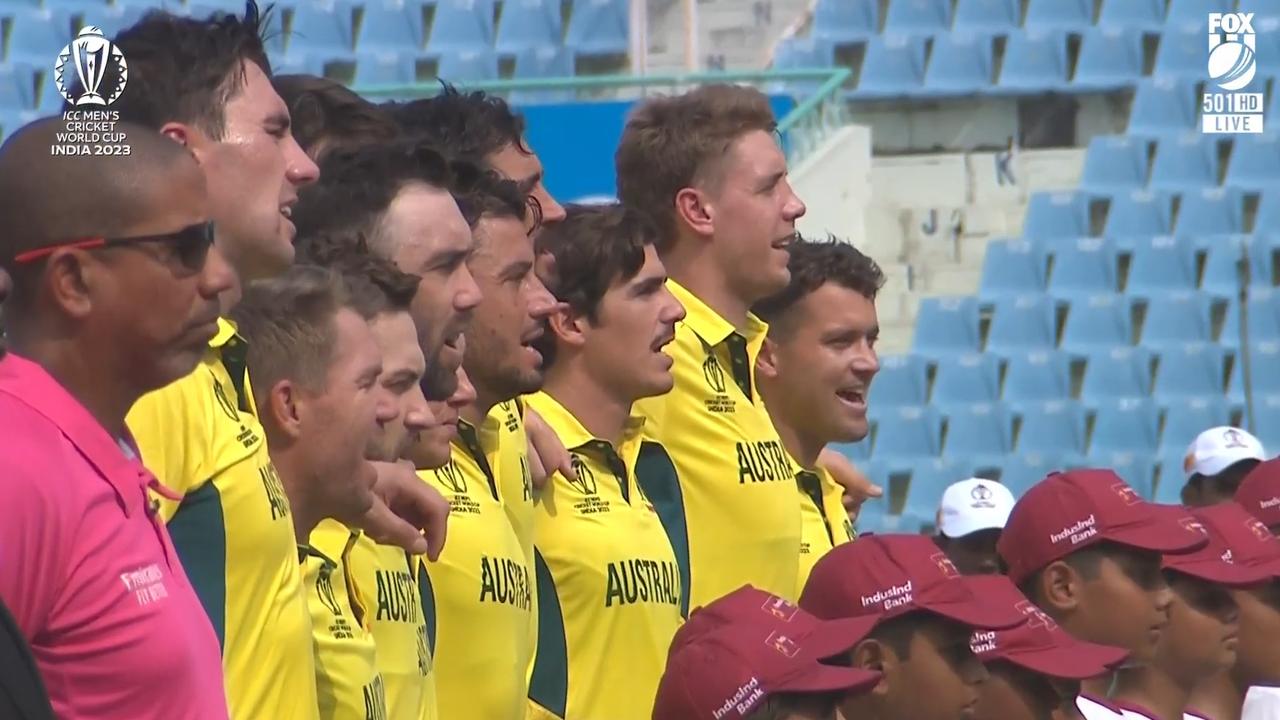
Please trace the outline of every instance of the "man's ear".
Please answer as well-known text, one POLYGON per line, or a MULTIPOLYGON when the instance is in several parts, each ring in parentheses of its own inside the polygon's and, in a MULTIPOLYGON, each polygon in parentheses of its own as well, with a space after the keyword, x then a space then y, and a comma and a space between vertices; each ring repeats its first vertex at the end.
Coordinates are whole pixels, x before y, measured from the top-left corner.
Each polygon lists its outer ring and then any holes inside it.
POLYGON ((675 206, 677 221, 681 221, 697 234, 701 236, 708 237, 714 233, 714 225, 715 211, 708 196, 702 191, 688 186, 678 191, 675 198, 675 206))
POLYGON ((47 261, 36 293, 46 293, 70 318, 77 319, 85 317, 93 310, 92 291, 98 277, 88 261, 87 254, 81 250, 63 249, 54 251, 47 261))
POLYGON ((206 160, 205 155, 208 149, 209 139, 205 134, 198 129, 190 125, 177 122, 170 122, 163 125, 160 130, 161 134, 187 148, 199 164, 203 164, 206 160))
POLYGON ((1061 559, 1051 563, 1042 570, 1037 581, 1041 599, 1044 605, 1044 610, 1052 617, 1057 618, 1073 611, 1080 605, 1083 588, 1083 580, 1077 571, 1061 559))
POLYGON ((894 650, 886 643, 874 638, 869 638, 859 643, 852 652, 853 667, 878 672, 882 675, 876 686, 871 690, 871 694, 883 695, 889 692, 889 678, 893 671, 900 665, 901 661, 894 650))
POLYGON ((778 366, 778 344, 771 338, 766 336, 761 349, 757 357, 756 366, 757 372, 762 376, 769 379, 776 379, 780 372, 778 366))
POLYGON ((588 322, 585 316, 579 314, 566 303, 559 303, 547 320, 549 328, 554 335, 556 343, 575 348, 580 348, 587 342, 586 334, 588 327, 588 322))
POLYGON ((280 380, 268 390, 266 411, 273 427, 280 439, 289 442, 295 442, 302 433, 302 417, 303 411, 299 406, 301 400, 298 387, 292 380, 280 380))

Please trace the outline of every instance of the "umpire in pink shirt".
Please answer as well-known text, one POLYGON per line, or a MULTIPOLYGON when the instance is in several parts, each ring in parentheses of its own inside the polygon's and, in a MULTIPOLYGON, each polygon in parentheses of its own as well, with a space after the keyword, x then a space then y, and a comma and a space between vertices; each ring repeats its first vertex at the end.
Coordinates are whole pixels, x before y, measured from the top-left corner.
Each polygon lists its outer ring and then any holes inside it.
POLYGON ((129 155, 52 156, 63 119, 48 118, 22 128, 0 148, 0 262, 13 281, 4 312, 8 347, 0 363, 0 592, 31 648, 56 715, 62 719, 225 720, 227 712, 218 641, 173 549, 165 526, 155 517, 149 493, 165 491, 139 462, 124 416, 138 397, 190 373, 215 331, 220 296, 235 285, 235 275, 212 244, 204 177, 187 150, 152 131, 118 122, 129 155))

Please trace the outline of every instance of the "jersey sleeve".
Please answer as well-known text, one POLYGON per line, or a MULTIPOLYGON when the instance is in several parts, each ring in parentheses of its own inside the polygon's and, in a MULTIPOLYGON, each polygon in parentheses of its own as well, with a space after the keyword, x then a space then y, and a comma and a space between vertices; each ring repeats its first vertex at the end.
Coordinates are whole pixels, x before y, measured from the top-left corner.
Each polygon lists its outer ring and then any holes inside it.
MULTIPOLYGON (((202 382, 209 371, 202 365, 191 374, 161 389, 142 396, 127 415, 127 424, 138 446, 144 464, 160 482, 180 496, 185 496, 207 481, 211 475, 208 442, 212 432, 209 410, 212 390, 205 389, 213 382, 202 382)), ((161 514, 167 522, 177 510, 177 502, 161 498, 161 514)))

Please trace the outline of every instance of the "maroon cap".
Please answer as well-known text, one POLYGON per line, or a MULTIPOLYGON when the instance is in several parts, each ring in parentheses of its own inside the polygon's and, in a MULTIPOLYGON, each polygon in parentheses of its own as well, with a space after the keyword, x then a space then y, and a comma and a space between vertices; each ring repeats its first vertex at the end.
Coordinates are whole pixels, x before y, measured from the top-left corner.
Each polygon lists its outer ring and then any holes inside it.
POLYGON ((1013 608, 1028 619, 1025 624, 1006 630, 977 630, 971 636, 971 650, 984 662, 1003 660, 1049 677, 1073 680, 1089 679, 1112 671, 1128 658, 1129 652, 1124 649, 1079 640, 1062 630, 1057 623, 1027 598, 1004 575, 975 576, 971 579, 976 591, 989 603, 1013 608))
POLYGON ((1260 463, 1246 475, 1240 484, 1234 496, 1235 501, 1268 527, 1280 526, 1280 458, 1275 458, 1260 463))
POLYGON ((1263 523, 1239 505, 1230 502, 1192 510, 1193 514, 1211 538, 1219 543, 1220 553, 1219 557, 1235 566, 1257 574, 1256 583, 1280 577, 1280 542, 1263 523))
POLYGON ((800 600, 801 607, 823 618, 854 617, 872 617, 883 620, 917 610, 925 610, 975 628, 1008 628, 1025 621, 1024 615, 1009 608, 983 602, 974 592, 968 578, 962 577, 950 559, 927 537, 920 535, 869 535, 834 548, 815 564, 800 600))
MULTIPOLYGON (((1204 534, 1208 541, 1205 546, 1193 552, 1164 556, 1163 567, 1209 582, 1235 588, 1247 587, 1266 581, 1270 574, 1260 568, 1236 563, 1232 552, 1215 523, 1205 523, 1199 517, 1199 511, 1194 515, 1187 508, 1171 507, 1170 509, 1179 522, 1186 526, 1204 534)), ((1231 516, 1243 527, 1251 520, 1257 524, 1257 520, 1241 508, 1230 503, 1225 503, 1232 506, 1231 516)))
POLYGON ((662 720, 729 720, 746 717, 770 695, 781 692, 793 693, 842 691, 853 692, 869 689, 880 680, 879 672, 827 664, 820 661, 848 652, 874 628, 874 618, 821 621, 783 598, 746 586, 692 613, 687 623, 676 633, 657 693, 653 717, 662 720))
POLYGON ((1204 534, 1180 524, 1168 511, 1142 499, 1136 491, 1110 469, 1082 469, 1051 474, 1028 490, 1016 504, 997 544, 997 550, 1007 565, 1009 578, 1019 584, 1034 572, 1074 552, 1105 540, 1140 549, 1168 553, 1189 552, 1205 545, 1204 534))

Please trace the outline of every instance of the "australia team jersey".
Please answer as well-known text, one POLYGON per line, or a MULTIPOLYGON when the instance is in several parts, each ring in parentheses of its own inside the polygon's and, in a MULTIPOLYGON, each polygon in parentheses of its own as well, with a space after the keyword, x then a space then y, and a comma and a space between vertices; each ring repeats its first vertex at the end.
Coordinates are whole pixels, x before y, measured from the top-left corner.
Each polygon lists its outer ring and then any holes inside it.
POLYGON ((146 466, 166 485, 183 497, 177 502, 158 497, 175 548, 220 641, 230 714, 235 719, 314 719, 317 712, 311 626, 302 584, 289 502, 268 453, 263 431, 253 411, 245 364, 246 346, 230 323, 220 320, 218 332, 199 366, 189 375, 138 400, 127 419, 146 466))
POLYGON ((667 488, 639 473, 647 494, 658 508, 679 561, 688 567, 690 603, 694 607, 707 604, 747 583, 793 601, 798 597, 800 524, 792 462, 779 439, 756 388, 753 367, 768 327, 752 314, 744 334, 676 282, 667 285, 684 306, 688 316, 676 326, 676 339, 666 349, 673 358, 674 389, 666 395, 637 402, 636 411, 646 417, 645 435, 665 448, 674 462, 678 483, 667 488))
POLYGON ((531 717, 576 719, 649 720, 653 701, 672 637, 682 621, 682 590, 680 569, 660 519, 636 481, 635 470, 641 449, 643 418, 633 418, 619 446, 593 437, 567 409, 546 393, 527 398, 530 407, 542 417, 571 452, 576 481, 555 473, 538 495, 534 526, 539 622, 539 639, 530 689, 531 717))
MULTIPOLYGON (((301 549, 307 600, 312 621, 319 709, 322 720, 389 720, 383 680, 378 670, 377 648, 369 626, 371 604, 354 582, 349 571, 350 552, 361 534, 334 520, 326 518, 310 534, 310 545, 301 549)), ((269 675, 270 668, 262 668, 269 675)))
POLYGON ((813 567, 819 559, 835 546, 853 540, 855 536, 852 524, 843 506, 843 490, 829 475, 825 470, 810 471, 797 468, 796 478, 800 497, 801 519, 800 570, 798 588, 803 588, 813 567))
POLYGON ((487 720, 515 720, 524 716, 534 644, 533 575, 520 540, 505 507, 492 463, 498 454, 498 433, 478 431, 465 423, 459 423, 460 438, 453 443, 450 462, 440 469, 420 471, 418 475, 442 493, 451 505, 448 540, 438 561, 426 565, 435 599, 437 630, 434 657, 439 718, 483 718, 487 720))

